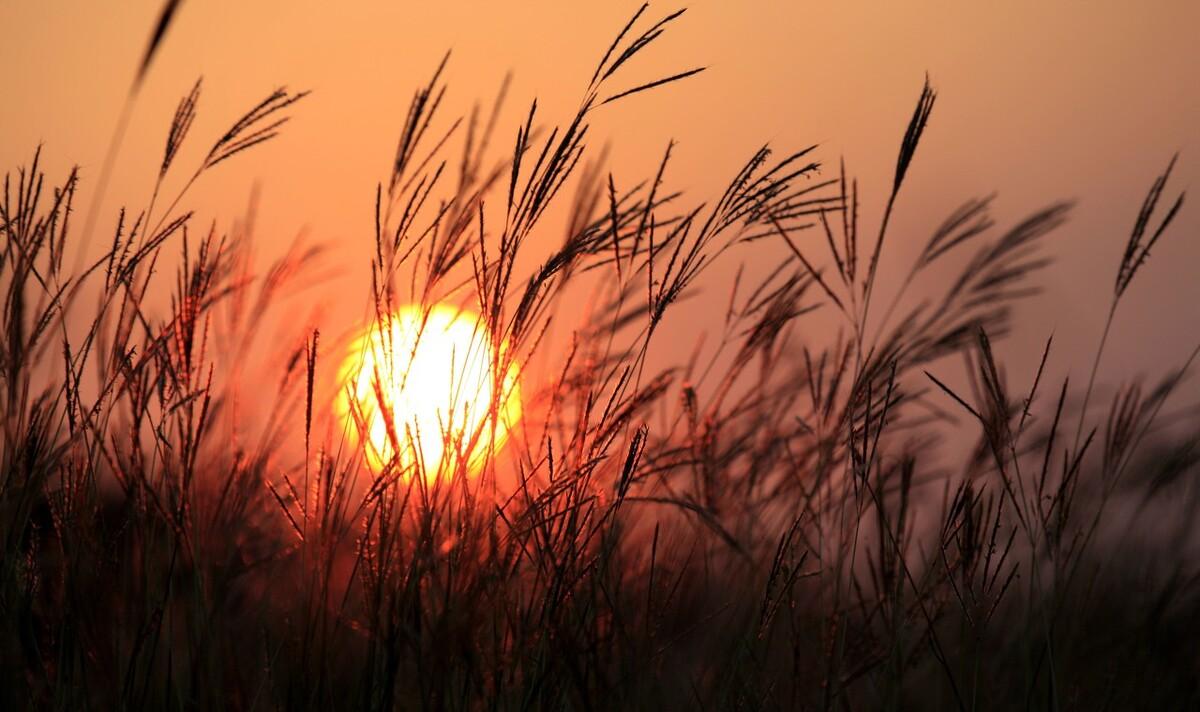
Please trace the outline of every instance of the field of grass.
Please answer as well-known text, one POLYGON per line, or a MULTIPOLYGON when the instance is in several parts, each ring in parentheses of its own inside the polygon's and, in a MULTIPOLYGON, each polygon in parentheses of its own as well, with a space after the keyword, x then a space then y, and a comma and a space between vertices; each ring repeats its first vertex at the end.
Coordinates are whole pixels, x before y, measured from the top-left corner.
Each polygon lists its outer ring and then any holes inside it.
MULTIPOLYGON (((492 446, 496 420, 435 434, 447 455, 432 464, 403 454, 375 464, 363 455, 367 413, 333 416, 343 345, 312 330, 294 344, 265 344, 259 326, 281 298, 304 289, 321 251, 294 249, 259 274, 253 269, 251 220, 227 233, 196 222, 187 207, 190 187, 283 130, 306 96, 280 88, 215 137, 190 135, 203 96, 198 82, 171 116, 155 191, 110 219, 73 213, 77 193, 106 187, 41 172, 38 154, 7 173, 0 202, 0 709, 600 710, 605 709, 955 710, 1200 708, 1200 563, 1186 553, 1198 539, 1198 425, 1172 401, 1198 353, 1154 383, 1102 388, 1096 376, 1115 328, 1088 354, 1058 353, 1048 337, 1040 364, 1073 362, 1085 382, 1009 381, 991 346, 1012 330, 1013 304, 1036 294, 1047 242, 1069 217, 1070 204, 1049 203, 1015 224, 995 224, 987 198, 966 202, 923 236, 890 234, 888 224, 938 98, 928 80, 901 135, 893 183, 887 196, 860 195, 854 176, 817 146, 779 153, 763 146, 712 200, 674 191, 670 146, 654 176, 612 176, 588 140, 594 110, 702 71, 671 67, 651 84, 628 83, 625 70, 678 18, 642 8, 603 53, 569 122, 544 122, 535 102, 516 128, 499 122, 505 91, 465 117, 442 115, 442 68, 414 93, 392 167, 377 189, 369 290, 378 334, 401 306, 453 303, 482 315, 497 363, 490 413, 501 411, 501 374, 522 367, 523 416, 501 448, 492 446), (760 282, 738 279, 725 311, 703 326, 720 341, 699 357, 682 348, 664 369, 647 357, 675 303, 704 285, 710 266, 760 240, 786 246, 790 256, 760 282), (881 252, 899 238, 925 245, 895 294, 875 294, 881 252), (928 457, 946 431, 971 441, 956 461, 928 457), (176 165, 184 141, 212 144, 199 166, 176 165), (270 357, 271 382, 248 389, 243 368, 270 357), (838 315, 837 330, 804 329, 814 310, 838 315), (880 224, 859 223, 860 203, 884 204, 880 224), (567 205, 567 225, 541 219, 558 202, 567 205), (917 284, 936 297, 906 299, 917 284)), ((1113 318, 1184 202, 1171 180, 1174 159, 1143 195, 1129 196, 1131 233, 1096 307, 1113 318)), ((136 81, 150 68, 178 2, 167 2, 136 81)), ((390 429, 391 451, 412 454, 422 436, 390 429)), ((384 372, 376 376, 379 410, 389 410, 384 372)))

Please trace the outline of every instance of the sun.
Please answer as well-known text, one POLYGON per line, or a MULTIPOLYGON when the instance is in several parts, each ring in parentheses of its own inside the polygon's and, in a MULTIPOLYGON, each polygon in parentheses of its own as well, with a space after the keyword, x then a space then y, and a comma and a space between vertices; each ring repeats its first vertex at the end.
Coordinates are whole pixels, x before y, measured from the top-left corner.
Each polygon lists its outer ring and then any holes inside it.
POLYGON ((408 478, 420 474, 429 484, 462 470, 470 477, 476 476, 490 455, 498 451, 521 416, 519 369, 506 340, 495 344, 482 318, 470 311, 439 303, 431 307, 407 306, 372 326, 353 341, 338 375, 343 387, 336 402, 339 414, 363 449, 368 464, 378 473, 391 464, 408 478))

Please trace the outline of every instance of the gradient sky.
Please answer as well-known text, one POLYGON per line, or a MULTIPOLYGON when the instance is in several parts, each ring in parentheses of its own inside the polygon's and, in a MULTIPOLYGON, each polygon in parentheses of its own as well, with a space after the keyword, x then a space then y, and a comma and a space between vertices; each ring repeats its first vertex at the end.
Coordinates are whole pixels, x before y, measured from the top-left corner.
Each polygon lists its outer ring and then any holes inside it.
MULTIPOLYGON (((1047 294, 1020 309, 1016 336, 1001 349, 1018 384, 1028 382, 1045 336, 1054 331, 1060 352, 1053 368, 1081 376, 1101 329, 1122 247, 1147 187, 1177 149, 1183 153, 1173 186, 1200 189, 1200 42, 1200 3, 1101 1, 971 3, 926 1, 837 3, 699 0, 635 71, 647 80, 697 65, 711 68, 699 77, 633 99, 598 117, 595 133, 611 143, 611 164, 619 182, 630 183, 652 170, 670 138, 680 143, 667 181, 699 200, 712 198, 755 148, 767 141, 782 151, 819 143, 825 162, 844 157, 864 189, 864 224, 874 224, 894 170, 896 151, 926 71, 940 96, 899 204, 883 269, 905 267, 939 221, 965 199, 997 191, 1002 226, 1058 198, 1078 199, 1074 220, 1051 242, 1059 262, 1043 278, 1047 294)), ((203 222, 227 226, 243 209, 252 185, 262 187, 260 230, 264 257, 280 250, 300 231, 337 245, 347 285, 359 285, 367 269, 375 183, 386 176, 409 98, 447 49, 452 49, 448 114, 468 110, 474 97, 490 98, 507 70, 516 74, 501 138, 514 135, 518 115, 536 95, 548 121, 568 119, 598 58, 638 2, 270 2, 254 0, 189 0, 184 4, 139 97, 101 222, 103 235, 120 203, 144 204, 154 179, 173 106, 201 74, 206 86, 182 165, 194 165, 213 137, 276 85, 312 90, 281 139, 208 175, 192 198, 203 222)), ((117 3, 11 0, 0 5, 0 67, 0 161, 7 170, 25 161, 40 141, 54 178, 75 162, 94 180, 160 1, 128 0, 117 3)), ((1157 372, 1184 359, 1200 332, 1200 193, 1196 194, 1131 291, 1119 317, 1104 373, 1157 372)), ((706 296, 685 308, 702 310, 707 298, 723 302, 738 259, 758 268, 775 264, 785 249, 760 241, 714 272, 706 296)), ((360 315, 365 293, 348 306, 334 302, 331 318, 350 321, 360 315)), ((679 334, 695 334, 695 323, 675 322, 679 334)), ((677 6, 656 3, 650 11, 663 15, 677 6)))

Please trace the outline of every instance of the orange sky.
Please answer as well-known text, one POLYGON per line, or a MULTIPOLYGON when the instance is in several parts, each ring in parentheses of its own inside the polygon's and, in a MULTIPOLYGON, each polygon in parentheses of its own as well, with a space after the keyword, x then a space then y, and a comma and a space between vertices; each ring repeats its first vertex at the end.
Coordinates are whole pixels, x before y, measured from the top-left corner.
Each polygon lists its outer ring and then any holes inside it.
MULTIPOLYGON (((1020 309, 1017 336, 1003 349, 1020 383, 1027 380, 1045 336, 1054 331, 1064 367, 1079 375, 1091 364, 1085 357, 1066 362, 1066 350, 1090 349, 1098 338, 1121 249, 1147 186, 1175 150, 1183 151, 1175 188, 1200 187, 1199 3, 1191 2, 913 2, 834 3, 698 1, 636 70, 646 80, 702 63, 709 72, 607 111, 596 121, 595 134, 611 142, 613 171, 630 182, 651 170, 671 137, 680 142, 668 180, 698 200, 713 196, 758 145, 768 141, 783 151, 820 142, 824 161, 843 156, 861 180, 869 223, 886 197, 898 144, 927 70, 940 94, 895 216, 884 266, 905 267, 936 224, 964 199, 998 190, 1002 222, 1061 198, 1079 199, 1073 221, 1052 242, 1061 261, 1045 276, 1046 296, 1020 309)), ((513 136, 518 113, 537 95, 547 120, 568 118, 598 58, 638 2, 268 2, 260 0, 188 0, 184 4, 140 95, 98 232, 112 225, 118 203, 144 204, 155 175, 173 106, 200 74, 206 82, 197 120, 180 160, 193 165, 213 136, 276 85, 313 90, 279 140, 208 175, 192 197, 203 221, 225 226, 242 211, 252 184, 262 186, 260 233, 268 256, 305 228, 314 240, 335 242, 345 259, 343 285, 361 285, 369 253, 375 183, 386 176, 407 102, 447 48, 451 48, 449 111, 465 111, 476 96, 490 98, 507 69, 515 73, 509 117, 499 136, 513 136)), ((94 179, 160 1, 89 2, 44 1, 0 3, 0 98, 0 161, 7 170, 24 161, 41 141, 54 178, 73 162, 94 179)), ((1184 358, 1200 331, 1200 202, 1192 201, 1127 298, 1106 363, 1109 375, 1133 368, 1155 372, 1184 358)), ((713 273, 709 294, 723 303, 737 259, 761 267, 775 264, 784 248, 759 242, 713 273)), ((335 320, 361 315, 364 294, 349 304, 333 303, 335 320)), ((677 321, 670 329, 693 337, 696 324, 677 321)), ((656 3, 651 10, 661 15, 676 6, 656 3)))

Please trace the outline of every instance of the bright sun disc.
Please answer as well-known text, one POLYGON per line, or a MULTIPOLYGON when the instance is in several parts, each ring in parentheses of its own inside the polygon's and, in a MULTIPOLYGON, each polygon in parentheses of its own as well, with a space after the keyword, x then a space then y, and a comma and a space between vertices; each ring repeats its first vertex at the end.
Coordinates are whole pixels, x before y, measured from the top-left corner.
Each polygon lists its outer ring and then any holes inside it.
POLYGON ((405 473, 423 472, 427 483, 455 472, 463 462, 468 475, 476 475, 489 455, 499 449, 521 415, 517 365, 504 341, 496 348, 482 319, 473 312, 439 304, 425 312, 419 305, 402 308, 382 324, 375 324, 353 342, 339 374, 343 387, 337 402, 340 416, 362 443, 367 461, 377 472, 393 461, 405 473), (494 361, 498 353, 504 373, 502 377, 494 361))

